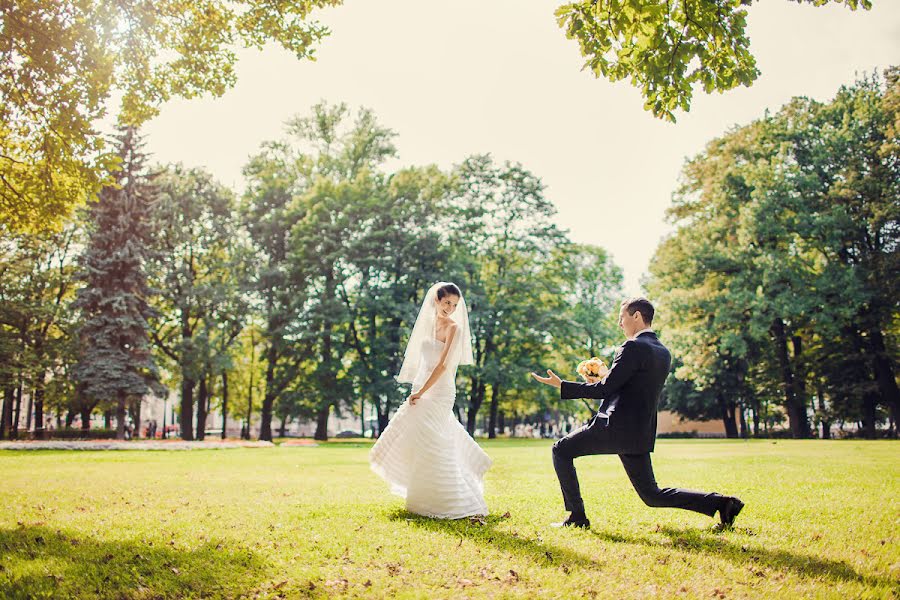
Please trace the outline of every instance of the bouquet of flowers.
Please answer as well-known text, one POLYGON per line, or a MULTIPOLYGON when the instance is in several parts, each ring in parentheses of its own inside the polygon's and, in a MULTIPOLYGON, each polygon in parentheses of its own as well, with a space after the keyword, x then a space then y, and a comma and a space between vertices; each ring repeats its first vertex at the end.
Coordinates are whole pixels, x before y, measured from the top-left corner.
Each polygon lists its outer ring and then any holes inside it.
MULTIPOLYGON (((601 380, 609 373, 609 369, 602 360, 597 357, 593 357, 579 363, 576 369, 577 372, 586 382, 591 383, 601 380)), ((585 405, 592 413, 597 411, 597 408, 593 406, 582 398, 585 405)))
POLYGON ((576 369, 577 373, 586 381, 591 382, 602 379, 609 373, 609 369, 602 360, 597 357, 593 357, 591 358, 580 362, 576 369))

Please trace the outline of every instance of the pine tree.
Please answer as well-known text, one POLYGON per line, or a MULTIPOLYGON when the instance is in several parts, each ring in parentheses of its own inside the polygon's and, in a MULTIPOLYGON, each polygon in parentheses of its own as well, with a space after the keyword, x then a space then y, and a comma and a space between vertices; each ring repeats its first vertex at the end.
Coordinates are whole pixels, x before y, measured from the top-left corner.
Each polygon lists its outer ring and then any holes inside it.
POLYGON ((145 168, 146 155, 142 151, 143 144, 135 128, 122 128, 115 137, 119 146, 120 170, 112 175, 114 183, 103 188, 96 203, 90 208, 90 239, 82 257, 82 279, 86 285, 79 291, 74 306, 81 311, 83 324, 80 329, 81 355, 73 372, 85 395, 104 404, 113 403, 116 408, 118 439, 124 439, 126 402, 131 398, 142 396, 153 388, 158 376, 149 345, 148 320, 152 312, 147 300, 151 292, 147 282, 144 266, 152 250, 148 213, 153 194, 153 188, 145 168))

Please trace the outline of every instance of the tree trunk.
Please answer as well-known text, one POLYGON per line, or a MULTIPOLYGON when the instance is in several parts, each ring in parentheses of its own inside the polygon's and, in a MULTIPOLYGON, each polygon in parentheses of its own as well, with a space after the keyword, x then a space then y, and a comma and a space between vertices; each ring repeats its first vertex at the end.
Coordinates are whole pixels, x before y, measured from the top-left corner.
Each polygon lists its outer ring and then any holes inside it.
POLYGON ((11 430, 14 438, 18 438, 18 432, 20 420, 21 405, 22 401, 23 389, 22 375, 19 372, 18 383, 16 390, 16 397, 14 411, 14 417, 11 430))
POLYGON ((45 374, 43 371, 36 378, 33 391, 34 401, 34 439, 44 439, 45 428, 44 425, 44 412, 45 386, 45 374))
POLYGON ((104 413, 104 428, 108 430, 111 429, 111 422, 112 418, 110 410, 105 410, 104 413))
POLYGON ((197 399, 197 426, 196 439, 202 442, 205 438, 205 434, 207 414, 207 406, 208 392, 207 377, 204 372, 199 380, 197 399))
POLYGON ((719 404, 726 433, 726 437, 731 439, 738 437, 738 431, 735 416, 736 418, 736 403, 726 400, 723 392, 717 392, 716 397, 718 405, 719 404))
MULTIPOLYGON (((886 349, 883 334, 880 328, 871 328, 870 333, 870 341, 873 352, 873 366, 876 379, 882 400, 889 408, 892 421, 896 424, 900 415, 900 391, 897 384, 892 360, 886 349)), ((896 435, 896 427, 893 434, 896 435)))
POLYGON ((228 404, 228 385, 227 370, 223 370, 222 375, 222 428, 221 439, 226 439, 227 418, 228 404))
POLYGON ((824 390, 820 381, 817 385, 818 406, 820 414, 821 430, 821 439, 830 439, 830 422, 827 418, 826 420, 827 410, 824 397, 824 390))
POLYGON ((31 431, 32 427, 33 404, 34 396, 34 391, 32 388, 32 392, 29 394, 27 406, 25 430, 26 434, 31 431))
POLYGON ((328 437, 327 424, 330 411, 330 405, 326 405, 325 407, 319 409, 316 416, 317 420, 316 430, 314 436, 314 440, 327 441, 328 437))
POLYGON ((496 433, 498 417, 498 409, 500 390, 500 384, 496 382, 492 386, 491 402, 488 429, 488 436, 490 440, 496 438, 497 433, 496 433))
POLYGON ((280 438, 284 438, 286 434, 286 428, 288 420, 288 416, 284 416, 281 418, 281 422, 279 428, 279 436, 280 438))
POLYGON ((378 423, 378 436, 380 437, 381 434, 387 426, 389 421, 387 412, 378 411, 378 417, 377 415, 378 423))
POLYGON ((135 428, 132 438, 141 438, 141 425, 142 399, 139 397, 132 402, 132 413, 134 417, 134 424, 135 428))
POLYGON ((76 415, 76 410, 68 410, 66 414, 65 423, 65 429, 71 429, 74 419, 76 415))
POLYGON ((365 438, 366 425, 365 418, 365 401, 363 396, 361 394, 360 399, 360 419, 361 427, 360 431, 361 433, 361 437, 365 438))
POLYGON ((90 431, 90 421, 92 409, 87 402, 80 407, 81 429, 83 431, 90 431))
POLYGON ((261 414, 261 422, 259 440, 266 441, 272 441, 272 435, 271 426, 275 396, 274 381, 274 373, 277 356, 274 344, 270 343, 267 353, 266 388, 261 414))
POLYGON ((801 399, 798 399, 795 386, 794 375, 790 362, 787 346, 787 338, 783 320, 777 317, 772 324, 771 331, 775 339, 776 353, 784 387, 785 403, 787 409, 791 433, 793 438, 802 438, 809 437, 809 424, 805 409, 801 399))
POLYGON ((749 436, 748 431, 748 427, 746 417, 746 409, 743 400, 739 405, 739 420, 740 432, 739 434, 742 439, 747 439, 749 436))
POLYGON ((11 384, 3 389, 3 401, 2 416, 0 416, 0 439, 6 439, 8 432, 11 438, 12 436, 12 417, 14 398, 14 389, 11 384))
POLYGON ((472 377, 473 383, 470 398, 469 407, 467 411, 467 422, 466 429, 470 436, 474 437, 477 420, 477 414, 483 402, 485 394, 485 384, 480 377, 472 377))
POLYGON ((498 416, 498 422, 499 434, 502 435, 506 433, 505 426, 505 415, 504 411, 499 411, 498 416))
POLYGON ((877 417, 877 403, 878 395, 872 391, 863 394, 862 420, 861 427, 866 439, 875 439, 877 436, 877 429, 876 425, 877 417))
POLYGON ((193 394, 195 383, 192 379, 183 376, 181 390, 181 411, 180 418, 181 438, 186 441, 190 441, 194 440, 193 431, 193 394))
POLYGON ((805 430, 804 437, 808 438, 813 436, 813 429, 809 421, 806 408, 808 403, 811 404, 812 399, 808 398, 806 380, 806 375, 804 365, 802 358, 803 351, 802 338, 794 334, 791 339, 793 349, 793 353, 795 376, 795 388, 798 404, 803 413, 803 422, 805 425, 805 430))
POLYGON ((117 440, 125 440, 125 427, 126 405, 126 397, 124 393, 120 392, 117 399, 116 410, 116 418, 117 422, 116 435, 117 440))

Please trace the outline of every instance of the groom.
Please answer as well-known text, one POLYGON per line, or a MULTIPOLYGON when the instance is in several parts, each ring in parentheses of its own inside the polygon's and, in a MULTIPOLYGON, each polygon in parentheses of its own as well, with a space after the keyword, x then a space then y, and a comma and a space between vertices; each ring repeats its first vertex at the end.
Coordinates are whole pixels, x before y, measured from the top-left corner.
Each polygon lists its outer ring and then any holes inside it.
POLYGON ((553 462, 561 487, 566 510, 571 511, 567 519, 555 526, 589 527, 573 460, 578 457, 599 454, 618 454, 636 492, 648 506, 681 508, 713 516, 719 512, 722 527, 730 527, 744 505, 738 498, 676 488, 659 488, 655 480, 650 455, 654 448, 656 432, 658 400, 671 365, 671 355, 650 327, 654 316, 654 308, 646 298, 633 298, 622 302, 618 324, 628 339, 617 351, 608 375, 602 381, 584 384, 562 380, 549 369, 547 378, 531 373, 536 380, 560 389, 561 399, 588 398, 606 400, 604 412, 598 412, 588 424, 557 441, 553 447, 553 462))

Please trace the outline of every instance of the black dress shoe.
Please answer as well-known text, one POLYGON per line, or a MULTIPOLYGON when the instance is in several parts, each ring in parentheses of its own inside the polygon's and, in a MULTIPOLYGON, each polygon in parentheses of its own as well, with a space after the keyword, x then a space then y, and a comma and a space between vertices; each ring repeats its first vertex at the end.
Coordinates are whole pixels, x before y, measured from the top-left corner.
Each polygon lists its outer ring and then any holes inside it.
POLYGON ((571 527, 582 528, 586 529, 590 527, 590 521, 586 517, 582 517, 574 518, 570 514, 564 521, 556 523, 552 523, 551 526, 556 528, 571 527))
POLYGON ((727 497, 719 511, 721 521, 720 526, 723 529, 732 527, 736 518, 743 508, 744 504, 742 501, 735 497, 727 497))

